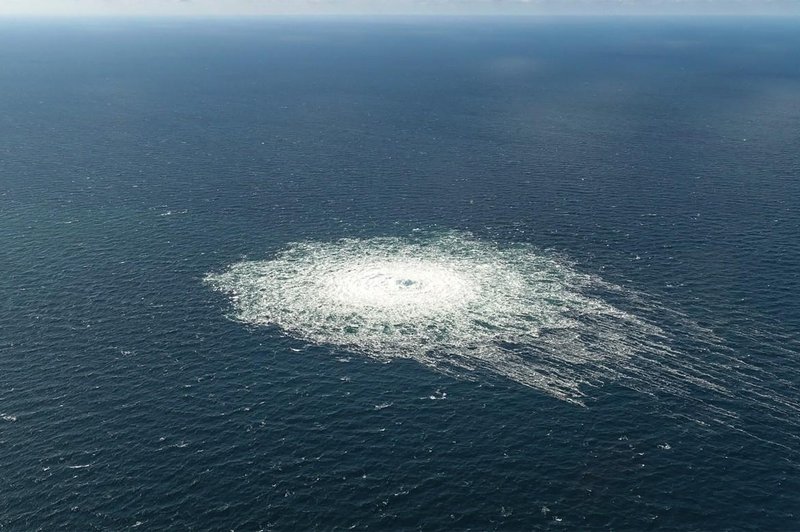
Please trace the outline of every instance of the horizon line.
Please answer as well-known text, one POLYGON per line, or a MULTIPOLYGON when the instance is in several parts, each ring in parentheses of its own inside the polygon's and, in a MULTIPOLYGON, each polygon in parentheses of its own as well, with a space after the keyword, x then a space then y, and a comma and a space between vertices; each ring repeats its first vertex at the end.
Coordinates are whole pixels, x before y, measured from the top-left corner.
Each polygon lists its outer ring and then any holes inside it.
POLYGON ((183 19, 249 19, 286 18, 498 18, 646 18, 666 17, 687 18, 740 18, 749 17, 772 18, 800 18, 800 10, 788 12, 686 12, 682 11, 648 12, 573 12, 529 13, 501 12, 497 13, 485 12, 466 12, 462 13, 444 12, 322 12, 318 13, 296 12, 274 13, 116 13, 103 12, 81 13, 10 13, 0 11, 0 19, 183 19))

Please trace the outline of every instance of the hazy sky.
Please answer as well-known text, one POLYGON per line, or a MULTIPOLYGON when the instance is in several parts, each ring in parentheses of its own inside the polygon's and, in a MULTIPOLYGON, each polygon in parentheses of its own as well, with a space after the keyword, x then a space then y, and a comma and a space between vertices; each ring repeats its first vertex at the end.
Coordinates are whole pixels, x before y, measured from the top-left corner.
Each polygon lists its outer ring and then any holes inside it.
POLYGON ((686 14, 785 14, 800 15, 800 0, 0 0, 0 15, 82 16, 87 15, 182 15, 191 16, 269 14, 505 14, 655 14, 663 13, 686 14))

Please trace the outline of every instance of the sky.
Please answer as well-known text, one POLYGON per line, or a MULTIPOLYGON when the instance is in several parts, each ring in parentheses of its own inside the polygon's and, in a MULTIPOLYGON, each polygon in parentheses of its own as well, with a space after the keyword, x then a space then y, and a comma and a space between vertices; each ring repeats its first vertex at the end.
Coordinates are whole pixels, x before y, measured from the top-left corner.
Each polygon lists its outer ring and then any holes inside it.
POLYGON ((0 0, 0 16, 198 16, 281 15, 326 15, 333 14, 378 15, 401 14, 412 15, 437 14, 460 15, 495 14, 501 15, 526 14, 536 15, 569 14, 587 15, 598 14, 654 14, 800 15, 800 0, 0 0))

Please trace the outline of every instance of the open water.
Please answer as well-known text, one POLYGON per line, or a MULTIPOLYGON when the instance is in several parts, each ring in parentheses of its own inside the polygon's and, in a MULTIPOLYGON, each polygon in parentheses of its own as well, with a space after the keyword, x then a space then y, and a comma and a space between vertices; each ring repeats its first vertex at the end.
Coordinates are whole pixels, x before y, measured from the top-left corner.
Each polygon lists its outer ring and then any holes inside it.
POLYGON ((0 530, 312 529, 496 530, 796 530, 800 521, 800 56, 800 22, 792 19, 480 19, 173 20, 40 22, 5 20, 0 33, 0 530))

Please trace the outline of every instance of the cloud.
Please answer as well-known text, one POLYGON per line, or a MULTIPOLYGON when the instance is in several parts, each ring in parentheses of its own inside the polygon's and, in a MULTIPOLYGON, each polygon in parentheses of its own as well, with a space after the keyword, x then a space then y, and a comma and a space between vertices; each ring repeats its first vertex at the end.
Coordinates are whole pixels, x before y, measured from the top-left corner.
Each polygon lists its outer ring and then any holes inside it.
POLYGON ((0 15, 80 16, 85 15, 184 15, 192 16, 231 15, 313 14, 652 14, 662 13, 685 14, 800 14, 800 2, 793 0, 0 0, 0 15))

